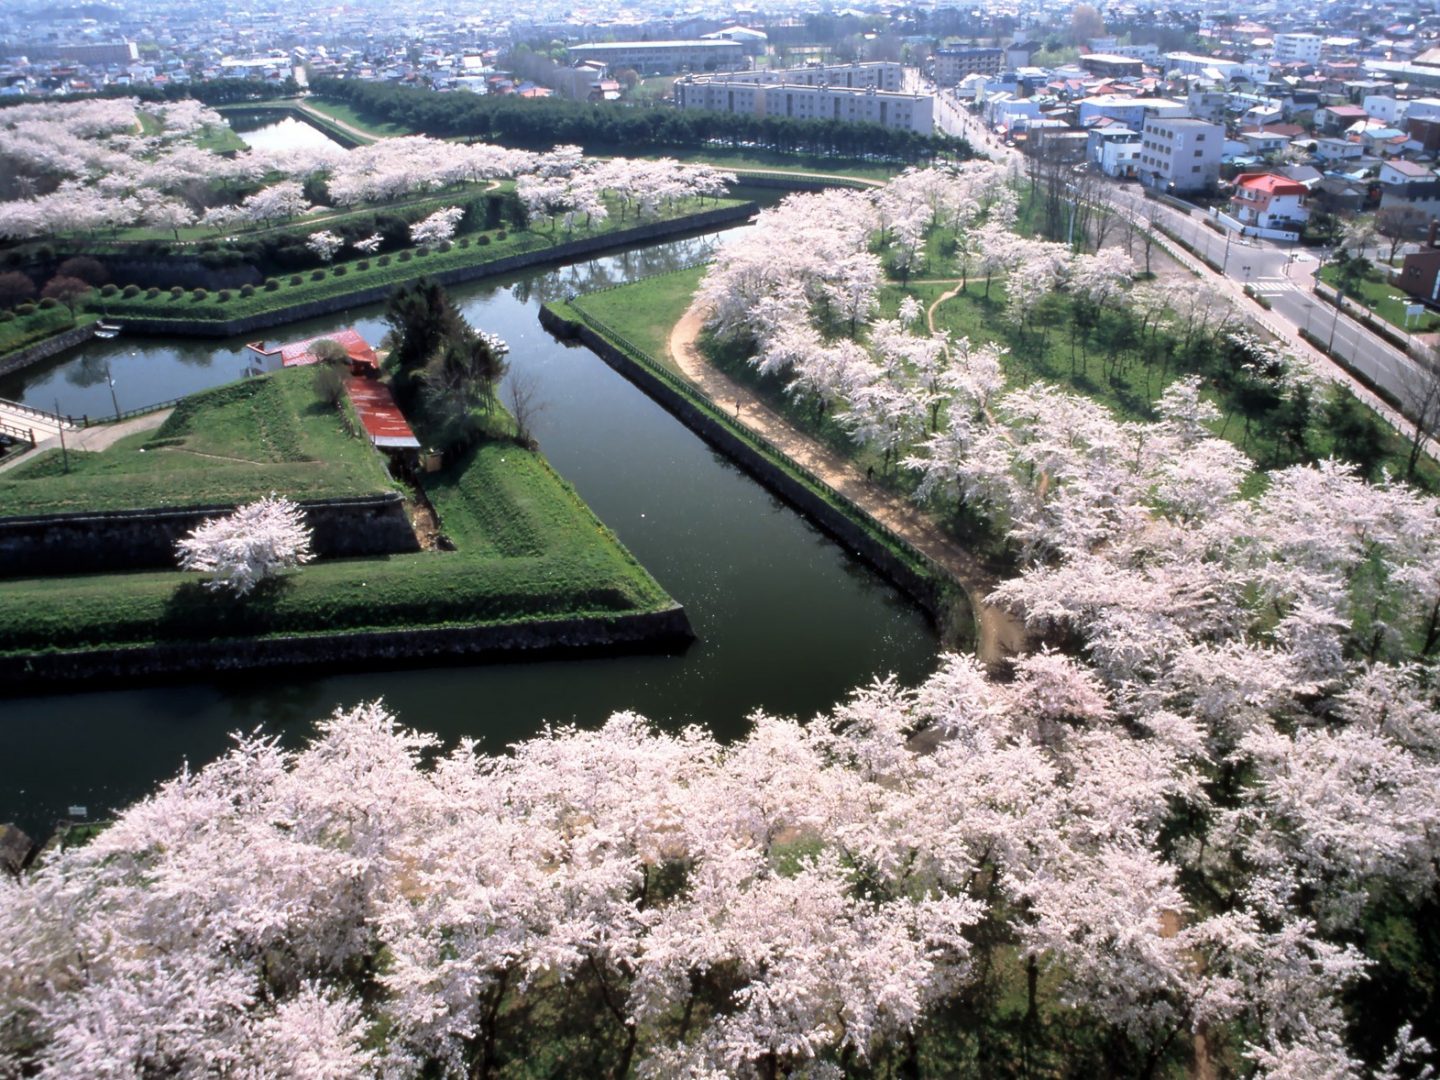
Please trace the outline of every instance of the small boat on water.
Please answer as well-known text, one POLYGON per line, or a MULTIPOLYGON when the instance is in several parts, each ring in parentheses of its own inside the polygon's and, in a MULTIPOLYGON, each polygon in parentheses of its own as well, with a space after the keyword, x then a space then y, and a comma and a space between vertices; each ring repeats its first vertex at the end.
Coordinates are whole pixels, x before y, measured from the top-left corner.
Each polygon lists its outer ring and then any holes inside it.
POLYGON ((120 324, 113 324, 102 321, 98 321, 95 325, 94 336, 99 338, 108 339, 116 337, 120 332, 122 328, 120 324))

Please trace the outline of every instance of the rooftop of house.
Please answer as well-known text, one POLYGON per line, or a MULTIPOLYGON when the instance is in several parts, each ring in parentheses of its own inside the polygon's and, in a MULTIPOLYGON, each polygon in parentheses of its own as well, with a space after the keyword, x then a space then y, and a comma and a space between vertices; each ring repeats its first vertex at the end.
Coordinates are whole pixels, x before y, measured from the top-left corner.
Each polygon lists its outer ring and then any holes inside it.
POLYGON ((1302 183, 1274 173, 1244 173, 1235 178, 1235 188, 1259 192, 1272 196, 1285 195, 1305 195, 1308 191, 1307 187, 1302 183))

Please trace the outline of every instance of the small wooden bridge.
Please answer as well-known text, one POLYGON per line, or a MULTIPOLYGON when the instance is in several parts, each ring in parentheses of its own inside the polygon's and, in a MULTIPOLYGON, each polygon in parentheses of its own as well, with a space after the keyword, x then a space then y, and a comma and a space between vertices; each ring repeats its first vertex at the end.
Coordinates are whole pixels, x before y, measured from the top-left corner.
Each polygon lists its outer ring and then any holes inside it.
POLYGON ((30 406, 0 398, 0 434, 33 444, 56 437, 63 431, 77 430, 84 425, 84 421, 34 408, 30 406))

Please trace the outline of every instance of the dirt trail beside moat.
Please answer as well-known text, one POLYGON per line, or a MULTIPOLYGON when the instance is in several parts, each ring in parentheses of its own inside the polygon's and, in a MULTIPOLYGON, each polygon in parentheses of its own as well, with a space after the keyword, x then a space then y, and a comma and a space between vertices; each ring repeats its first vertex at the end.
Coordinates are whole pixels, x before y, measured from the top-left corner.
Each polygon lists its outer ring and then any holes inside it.
POLYGON ((761 435, 947 571, 967 591, 976 616, 979 658, 991 666, 1030 648, 1031 638, 1020 619, 1010 612, 984 602, 984 598, 1000 582, 976 556, 945 534, 928 514, 905 499, 879 488, 852 462, 829 450, 770 408, 758 395, 712 367, 696 346, 704 319, 698 303, 692 305, 670 331, 669 353, 683 374, 722 408, 736 407, 740 424, 761 435))

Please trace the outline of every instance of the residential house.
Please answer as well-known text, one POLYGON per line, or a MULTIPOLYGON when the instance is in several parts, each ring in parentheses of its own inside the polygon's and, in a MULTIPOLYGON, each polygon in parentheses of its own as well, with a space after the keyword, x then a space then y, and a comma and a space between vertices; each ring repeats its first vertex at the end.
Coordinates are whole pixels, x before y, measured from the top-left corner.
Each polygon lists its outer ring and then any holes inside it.
POLYGON ((1305 204, 1309 191, 1304 184, 1274 173, 1245 173, 1236 177, 1234 194, 1231 199, 1231 213, 1244 226, 1264 230, 1280 230, 1299 231, 1308 217, 1308 209, 1305 204))

